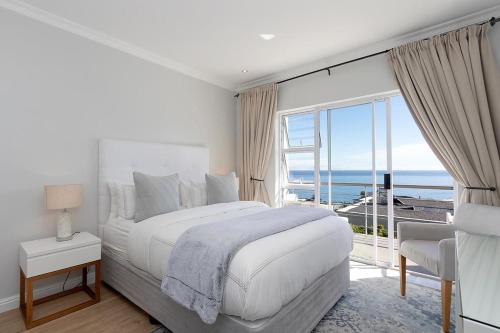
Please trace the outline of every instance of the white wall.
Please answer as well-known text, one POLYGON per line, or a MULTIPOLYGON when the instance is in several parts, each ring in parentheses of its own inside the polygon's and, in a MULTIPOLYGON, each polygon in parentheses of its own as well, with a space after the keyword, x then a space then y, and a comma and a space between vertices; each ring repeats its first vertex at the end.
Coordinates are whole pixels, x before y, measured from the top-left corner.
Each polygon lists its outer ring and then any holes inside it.
MULTIPOLYGON (((325 71, 280 84, 278 95, 278 110, 280 111, 337 101, 390 91, 398 88, 393 72, 387 60, 387 54, 377 56, 332 69, 331 76, 325 71)), ((270 166, 265 179, 268 190, 271 196, 278 198, 279 194, 276 182, 276 155, 273 151, 270 166)), ((489 37, 500 69, 500 24, 491 29, 489 37)))
POLYGON ((236 161, 236 122, 234 93, 147 62, 121 52, 18 15, 0 8, 0 179, 0 300, 18 293, 18 244, 22 241, 55 235, 55 215, 43 208, 43 185, 57 183, 82 183, 84 187, 84 205, 74 212, 74 229, 97 233, 97 141, 102 137, 202 145, 210 147, 210 170, 214 173, 224 173, 234 169, 236 161))
POLYGON ((287 110, 312 105, 336 101, 368 95, 398 89, 397 84, 393 75, 385 54, 335 68, 331 70, 331 76, 325 71, 287 82, 279 85, 278 110, 287 110))

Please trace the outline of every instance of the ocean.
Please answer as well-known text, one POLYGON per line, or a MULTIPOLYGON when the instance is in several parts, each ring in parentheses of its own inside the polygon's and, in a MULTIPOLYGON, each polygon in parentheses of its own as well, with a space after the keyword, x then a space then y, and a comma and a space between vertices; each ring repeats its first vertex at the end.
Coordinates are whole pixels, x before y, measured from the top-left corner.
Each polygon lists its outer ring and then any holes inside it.
MULTIPOLYGON (((393 184, 416 185, 434 185, 453 186, 453 178, 445 171, 423 170, 401 170, 397 171, 393 171, 393 184)), ((453 197, 453 190, 437 190, 396 188, 393 195, 400 196, 408 196, 416 198, 443 200, 451 200, 453 197)), ((351 183, 372 183, 372 170, 337 170, 332 172, 332 182, 351 183)), ((350 203, 354 200, 360 198, 361 192, 365 190, 365 186, 342 186, 332 185, 332 201, 336 203, 350 203)), ((314 178, 314 172, 311 170, 289 170, 289 180, 293 181, 312 182, 314 178)), ((298 194, 299 199, 312 199, 314 196, 314 191, 308 190, 291 190, 290 192, 298 194)), ((321 187, 321 202, 328 202, 328 186, 325 185, 321 187)), ((322 182, 328 182, 328 171, 322 169, 320 176, 322 182)), ((377 183, 383 183, 383 176, 384 172, 377 172, 377 183)), ((370 193, 373 189, 369 185, 366 189, 370 193)))

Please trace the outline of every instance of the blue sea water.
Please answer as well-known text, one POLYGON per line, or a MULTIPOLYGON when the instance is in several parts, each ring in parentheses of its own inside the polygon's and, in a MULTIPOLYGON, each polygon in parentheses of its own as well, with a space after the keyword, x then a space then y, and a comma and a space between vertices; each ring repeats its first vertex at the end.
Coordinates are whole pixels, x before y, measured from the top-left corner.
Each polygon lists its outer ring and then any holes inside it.
MULTIPOLYGON (((401 170, 397 171, 393 171, 393 184, 416 185, 434 185, 453 186, 453 178, 445 171, 423 170, 401 170)), ((449 200, 453 198, 453 190, 447 190, 411 189, 404 188, 394 188, 394 195, 440 200, 449 200)), ((332 182, 351 183, 366 183, 371 184, 372 180, 372 170, 337 170, 332 172, 332 182)), ((361 192, 365 190, 365 186, 340 186, 334 185, 332 188, 332 201, 336 203, 350 203, 355 199, 359 198, 361 192)), ((289 181, 313 182, 315 173, 311 170, 289 170, 289 181)), ((306 190, 293 190, 292 192, 297 194, 300 199, 311 199, 314 195, 314 191, 306 190)), ((321 201, 325 202, 328 201, 328 186, 325 185, 321 187, 321 201)), ((323 170, 320 173, 321 182, 328 182, 328 171, 323 170)), ((377 172, 377 183, 382 184, 384 172, 377 172)), ((369 185, 366 189, 370 193, 373 189, 369 185)))

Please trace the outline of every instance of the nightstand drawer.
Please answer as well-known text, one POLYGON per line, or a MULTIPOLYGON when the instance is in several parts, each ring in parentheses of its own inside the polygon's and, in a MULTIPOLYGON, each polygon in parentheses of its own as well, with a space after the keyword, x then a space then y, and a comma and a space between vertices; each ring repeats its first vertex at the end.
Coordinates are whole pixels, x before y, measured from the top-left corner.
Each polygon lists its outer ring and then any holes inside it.
POLYGON ((27 278, 59 270, 65 268, 102 259, 101 258, 101 244, 95 244, 87 246, 71 249, 34 257, 27 258, 26 253, 21 251, 20 265, 27 278))

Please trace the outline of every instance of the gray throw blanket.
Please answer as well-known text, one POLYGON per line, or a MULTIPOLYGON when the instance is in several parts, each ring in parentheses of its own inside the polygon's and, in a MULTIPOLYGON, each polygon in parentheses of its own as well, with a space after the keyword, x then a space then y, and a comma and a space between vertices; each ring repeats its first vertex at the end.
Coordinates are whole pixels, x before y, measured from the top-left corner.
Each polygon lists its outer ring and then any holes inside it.
POLYGON ((192 227, 183 233, 175 244, 168 262, 167 273, 163 279, 161 287, 162 291, 177 302, 187 308, 196 311, 204 323, 210 324, 214 323, 221 307, 226 275, 231 260, 238 250, 247 244, 258 239, 336 214, 326 209, 297 207, 292 207, 272 209, 254 214, 192 227))

